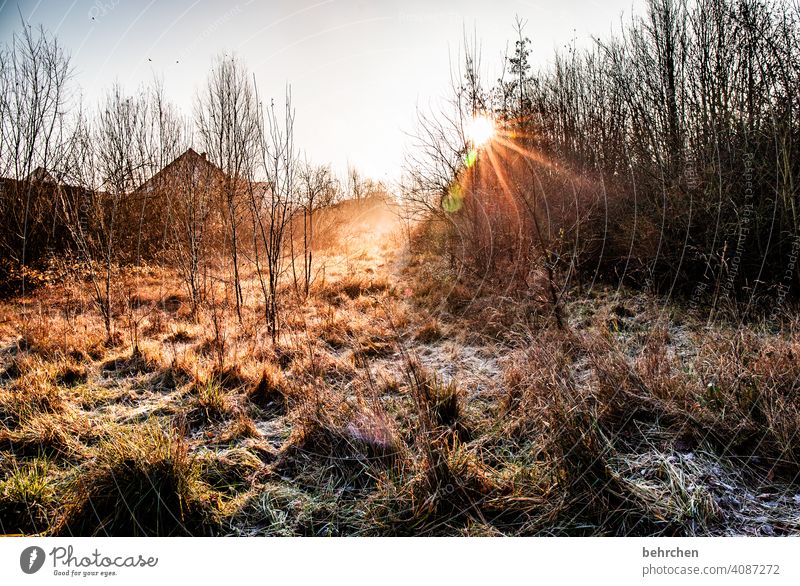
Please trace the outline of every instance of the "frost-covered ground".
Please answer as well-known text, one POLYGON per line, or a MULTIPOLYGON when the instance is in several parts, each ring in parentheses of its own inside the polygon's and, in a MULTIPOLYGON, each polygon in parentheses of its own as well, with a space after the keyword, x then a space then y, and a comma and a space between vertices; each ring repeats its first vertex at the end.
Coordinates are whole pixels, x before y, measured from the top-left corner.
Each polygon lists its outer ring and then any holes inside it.
POLYGON ((108 343, 85 283, 67 281, 0 305, 0 530, 4 533, 115 534, 611 534, 624 535, 791 534, 800 531, 799 445, 800 333, 791 320, 780 332, 716 320, 646 294, 596 288, 564 302, 569 328, 557 330, 545 306, 455 280, 444 260, 409 252, 403 237, 404 226, 391 206, 369 204, 341 210, 348 219, 322 218, 312 294, 305 300, 286 288, 279 341, 273 346, 265 326, 255 275, 245 275, 245 312, 240 324, 229 304, 208 305, 192 317, 180 284, 170 270, 148 266, 129 273, 119 287, 120 298, 135 293, 136 303, 117 313, 117 337, 108 343))

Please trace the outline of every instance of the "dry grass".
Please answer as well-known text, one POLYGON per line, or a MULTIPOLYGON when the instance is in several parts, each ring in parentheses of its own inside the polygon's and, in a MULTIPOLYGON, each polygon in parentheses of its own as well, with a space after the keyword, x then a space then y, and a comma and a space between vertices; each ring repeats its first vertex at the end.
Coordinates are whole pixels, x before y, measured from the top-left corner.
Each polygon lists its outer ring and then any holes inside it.
POLYGON ((268 363, 265 367, 257 384, 252 386, 248 391, 246 397, 252 403, 269 413, 277 415, 285 415, 289 406, 289 389, 288 384, 282 371, 276 366, 268 363))
POLYGON ((416 251, 395 271, 384 241, 366 237, 362 247, 328 242, 309 298, 295 297, 290 286, 283 302, 283 330, 274 346, 266 329, 255 280, 245 281, 246 300, 241 324, 221 285, 215 301, 191 316, 172 273, 152 267, 134 273, 119 288, 136 292, 115 315, 117 334, 109 345, 84 283, 37 291, 36 300, 0 303, 0 530, 5 533, 148 535, 221 534, 250 535, 654 535, 797 534, 800 530, 800 507, 796 499, 800 470, 800 321, 773 333, 763 324, 705 323, 705 318, 641 294, 594 291, 565 301, 566 330, 556 328, 549 312, 534 297, 521 299, 453 274, 432 249, 416 251))
POLYGON ((149 424, 136 429, 116 432, 104 440, 95 456, 66 487, 66 510, 55 526, 54 533, 62 535, 106 535, 149 536, 190 535, 203 534, 205 524, 213 525, 214 505, 200 476, 200 467, 190 454, 185 439, 156 425, 149 424))
POLYGON ((45 458, 35 458, 24 463, 20 463, 15 460, 9 465, 0 486, 0 532, 7 535, 12 534, 38 533, 47 529, 49 525, 47 516, 54 494, 54 489, 50 475, 50 464, 45 458))

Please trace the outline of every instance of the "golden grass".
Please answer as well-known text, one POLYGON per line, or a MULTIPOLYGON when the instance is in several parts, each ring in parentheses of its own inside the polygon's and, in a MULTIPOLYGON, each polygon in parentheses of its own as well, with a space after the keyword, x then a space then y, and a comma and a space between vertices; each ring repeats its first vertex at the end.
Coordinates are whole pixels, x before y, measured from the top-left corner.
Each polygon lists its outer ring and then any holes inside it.
POLYGON ((108 345, 100 318, 79 283, 50 288, 32 301, 0 304, 0 514, 5 532, 95 535, 269 534, 274 535, 600 535, 758 534, 764 516, 775 533, 797 533, 800 513, 789 498, 769 510, 752 496, 757 489, 795 495, 800 467, 800 327, 795 323, 782 332, 721 322, 709 328, 689 311, 664 314, 658 300, 625 292, 621 298, 599 292, 565 300, 568 328, 560 331, 537 300, 516 298, 452 274, 443 258, 422 250, 393 275, 379 243, 362 250, 328 243, 327 273, 316 280, 308 299, 285 290, 280 336, 273 346, 255 281, 249 275, 241 324, 222 282, 195 316, 187 314, 185 295, 169 270, 151 267, 126 277, 119 290, 133 292, 115 314, 115 338, 108 345), (729 504, 736 499, 748 505, 740 510, 729 504))

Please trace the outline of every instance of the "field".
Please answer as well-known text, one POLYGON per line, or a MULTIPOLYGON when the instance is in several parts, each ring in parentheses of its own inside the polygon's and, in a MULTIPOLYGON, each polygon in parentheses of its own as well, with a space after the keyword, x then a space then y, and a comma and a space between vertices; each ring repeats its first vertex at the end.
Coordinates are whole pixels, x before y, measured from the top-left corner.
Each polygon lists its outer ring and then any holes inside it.
POLYGON ((345 202, 324 213, 346 217, 317 250, 315 279, 309 297, 286 291, 281 336, 274 346, 267 333, 255 276, 244 274, 244 312, 240 324, 222 284, 195 316, 190 315, 185 291, 172 270, 154 265, 127 269, 120 280, 114 339, 109 344, 87 280, 61 277, 29 294, 0 303, 0 532, 7 534, 124 535, 780 535, 800 532, 800 439, 800 319, 773 330, 761 323, 746 324, 647 293, 596 286, 564 299, 565 328, 558 328, 547 306, 454 274, 449 263, 399 219, 392 204, 377 200, 364 203, 345 202))

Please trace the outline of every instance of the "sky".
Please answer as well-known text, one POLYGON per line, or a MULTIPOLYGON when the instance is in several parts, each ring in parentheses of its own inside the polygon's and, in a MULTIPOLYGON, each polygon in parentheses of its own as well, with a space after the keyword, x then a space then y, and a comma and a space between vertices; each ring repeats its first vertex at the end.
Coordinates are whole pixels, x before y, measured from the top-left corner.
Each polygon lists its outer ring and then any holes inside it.
POLYGON ((641 11, 642 0, 481 1, 471 0, 406 0, 402 2, 343 0, 212 1, 208 0, 0 0, 0 42, 7 42, 21 26, 21 16, 31 25, 42 25, 55 36, 71 56, 74 78, 88 104, 96 104, 115 81, 131 92, 155 76, 163 78, 168 98, 190 115, 199 89, 203 86, 215 55, 235 52, 255 74, 260 96, 282 102, 287 83, 291 85, 295 112, 295 143, 312 162, 331 163, 339 174, 351 164, 372 178, 390 182, 399 178, 404 151, 411 147, 417 109, 435 109, 447 93, 452 62, 457 59, 465 31, 479 39, 484 73, 489 80, 497 79, 504 52, 513 45, 515 15, 527 21, 526 33, 532 40, 532 62, 535 68, 551 59, 555 50, 574 40, 579 47, 589 45, 592 36, 604 37, 619 29, 622 21, 641 11))

